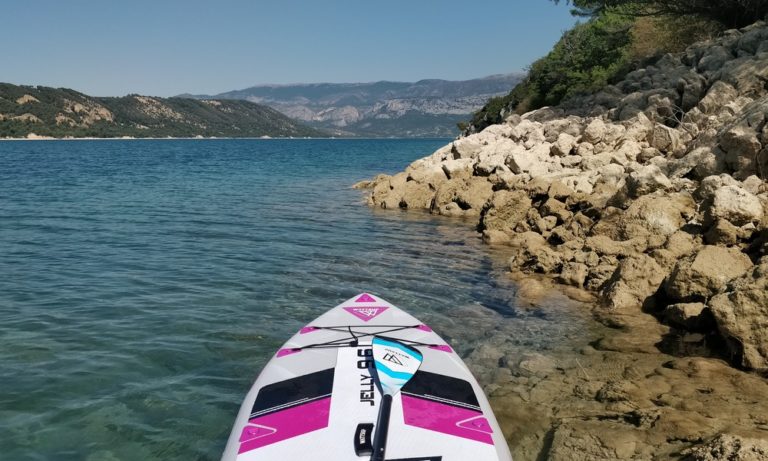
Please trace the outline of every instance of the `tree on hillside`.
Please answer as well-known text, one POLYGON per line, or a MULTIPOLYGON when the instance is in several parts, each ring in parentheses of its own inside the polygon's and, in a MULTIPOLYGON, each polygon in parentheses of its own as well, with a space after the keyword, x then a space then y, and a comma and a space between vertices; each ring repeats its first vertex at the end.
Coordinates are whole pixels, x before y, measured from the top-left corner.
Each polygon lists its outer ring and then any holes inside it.
MULTIPOLYGON (((635 16, 668 16, 672 17, 689 16, 699 17, 717 22, 728 28, 744 27, 759 20, 765 19, 768 14, 768 0, 564 0, 574 6, 573 14, 587 16, 593 16, 608 8, 621 7, 627 7, 626 11, 635 16)), ((553 0, 557 4, 561 0, 553 0)))

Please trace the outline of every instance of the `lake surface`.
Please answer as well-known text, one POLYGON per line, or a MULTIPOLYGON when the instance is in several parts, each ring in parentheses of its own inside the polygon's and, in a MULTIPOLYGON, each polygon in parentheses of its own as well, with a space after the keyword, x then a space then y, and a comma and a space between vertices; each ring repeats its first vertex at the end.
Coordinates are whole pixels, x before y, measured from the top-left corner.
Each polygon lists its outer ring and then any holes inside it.
MULTIPOLYGON (((374 210, 362 205, 362 194, 348 186, 381 172, 396 172, 448 142, 434 140, 171 140, 0 142, 0 460, 218 460, 242 399, 261 368, 280 345, 300 327, 329 308, 362 291, 373 292, 438 326, 460 308, 491 309, 520 327, 518 342, 528 349, 547 348, 560 341, 542 315, 522 315, 513 304, 514 285, 504 277, 504 258, 489 252, 469 225, 423 214, 374 210)), ((454 329, 447 336, 459 345, 478 333, 454 329)), ((582 327, 568 320, 559 327, 576 331, 582 327)))

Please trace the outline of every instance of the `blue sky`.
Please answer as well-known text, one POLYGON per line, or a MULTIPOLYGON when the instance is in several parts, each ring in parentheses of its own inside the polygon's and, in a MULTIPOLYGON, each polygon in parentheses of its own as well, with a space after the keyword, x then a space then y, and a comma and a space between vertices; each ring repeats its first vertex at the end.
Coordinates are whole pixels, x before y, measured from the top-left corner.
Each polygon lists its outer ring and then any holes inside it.
POLYGON ((265 83, 366 82, 379 80, 414 81, 425 78, 457 80, 521 70, 546 53, 565 30, 576 22, 563 2, 558 5, 546 0, 492 0, 486 1, 450 0, 325 0, 276 0, 272 1, 210 0, 134 0, 121 2, 98 0, 28 0, 4 2, 0 32, 0 82, 67 87, 98 96, 116 96, 132 93, 168 96, 186 92, 211 94, 265 83))

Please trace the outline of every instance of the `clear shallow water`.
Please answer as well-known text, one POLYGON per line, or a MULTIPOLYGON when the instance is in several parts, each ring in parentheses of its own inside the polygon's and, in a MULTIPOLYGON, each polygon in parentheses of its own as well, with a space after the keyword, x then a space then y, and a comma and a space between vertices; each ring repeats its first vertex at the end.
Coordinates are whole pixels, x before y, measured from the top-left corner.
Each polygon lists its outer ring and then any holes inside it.
MULTIPOLYGON (((444 144, 445 140, 165 140, 147 141, 0 142, 0 460, 206 460, 219 458, 242 398, 264 363, 291 333, 330 307, 362 291, 374 292, 432 322, 451 317, 456 307, 492 308, 520 326, 517 343, 532 349, 553 348, 564 328, 575 333, 582 326, 562 321, 559 330, 548 330, 546 315, 521 316, 513 304, 514 285, 503 278, 503 257, 491 255, 467 225, 421 214, 377 211, 361 205, 361 193, 348 185, 381 172, 395 172, 444 144)), ((449 337, 462 341, 455 327, 449 337)))

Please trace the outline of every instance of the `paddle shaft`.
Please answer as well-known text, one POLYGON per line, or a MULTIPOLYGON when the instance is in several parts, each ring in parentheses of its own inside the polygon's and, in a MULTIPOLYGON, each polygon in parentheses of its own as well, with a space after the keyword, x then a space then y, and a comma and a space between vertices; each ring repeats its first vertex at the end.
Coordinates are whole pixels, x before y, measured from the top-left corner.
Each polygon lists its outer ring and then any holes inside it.
POLYGON ((383 394, 373 441, 373 452, 370 461, 384 461, 389 422, 391 409, 393 398, 391 395, 383 394))

